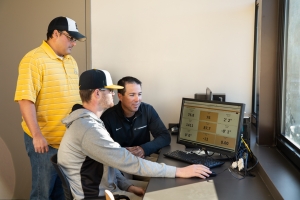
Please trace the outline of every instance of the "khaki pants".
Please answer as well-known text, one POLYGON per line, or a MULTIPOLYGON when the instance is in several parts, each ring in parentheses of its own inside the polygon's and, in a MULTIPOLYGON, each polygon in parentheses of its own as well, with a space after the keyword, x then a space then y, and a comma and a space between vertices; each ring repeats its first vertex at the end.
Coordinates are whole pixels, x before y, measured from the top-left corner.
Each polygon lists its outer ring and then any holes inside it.
MULTIPOLYGON (((121 195, 125 195, 129 197, 130 199, 131 200, 142 200, 143 197, 140 197, 132 193, 125 191, 121 190, 118 188, 114 189, 116 190, 111 191, 112 193, 121 195)), ((132 184, 138 187, 139 187, 143 188, 146 192, 146 190, 148 183, 148 182, 139 181, 135 180, 129 180, 132 184)))

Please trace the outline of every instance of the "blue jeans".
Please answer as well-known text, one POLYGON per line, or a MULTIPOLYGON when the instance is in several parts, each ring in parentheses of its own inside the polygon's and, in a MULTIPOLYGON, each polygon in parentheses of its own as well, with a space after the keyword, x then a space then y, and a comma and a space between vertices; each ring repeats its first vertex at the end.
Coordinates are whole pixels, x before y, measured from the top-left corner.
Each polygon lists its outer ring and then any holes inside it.
POLYGON ((58 150, 49 146, 49 151, 46 153, 36 153, 34 149, 33 143, 33 139, 24 132, 24 140, 27 153, 30 159, 32 174, 32 188, 30 196, 30 200, 64 200, 64 195, 61 180, 56 172, 54 167, 51 162, 50 159, 53 155, 57 154, 58 150))

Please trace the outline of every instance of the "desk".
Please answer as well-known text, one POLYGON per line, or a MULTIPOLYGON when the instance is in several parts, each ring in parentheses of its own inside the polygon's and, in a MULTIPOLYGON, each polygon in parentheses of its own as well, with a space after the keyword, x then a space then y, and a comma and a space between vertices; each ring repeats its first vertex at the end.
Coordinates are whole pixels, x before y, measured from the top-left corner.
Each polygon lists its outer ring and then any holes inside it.
MULTIPOLYGON (((227 162, 220 167, 212 168, 218 175, 215 177, 205 179, 193 178, 188 179, 180 178, 151 178, 150 180, 143 200, 177 200, 195 200, 195 199, 199 200, 204 199, 208 200, 221 199, 219 200, 226 199, 233 200, 237 199, 246 200, 261 200, 274 199, 264 183, 260 177, 254 169, 253 173, 256 177, 246 177, 241 180, 235 179, 227 169, 232 163, 227 162)), ((164 157, 163 153, 176 150, 184 150, 185 146, 176 143, 177 137, 178 136, 172 135, 171 145, 162 149, 157 162, 179 167, 183 167, 188 165, 186 163, 164 157)))

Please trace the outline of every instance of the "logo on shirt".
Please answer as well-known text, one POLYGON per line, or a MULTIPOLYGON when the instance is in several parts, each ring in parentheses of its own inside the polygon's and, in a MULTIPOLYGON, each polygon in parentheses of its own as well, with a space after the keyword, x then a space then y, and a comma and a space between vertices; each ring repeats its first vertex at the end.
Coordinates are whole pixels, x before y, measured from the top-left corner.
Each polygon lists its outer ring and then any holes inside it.
POLYGON ((118 128, 116 128, 116 131, 120 130, 122 127, 118 128))
POLYGON ((142 129, 147 127, 147 125, 144 126, 135 128, 134 130, 137 130, 142 129))

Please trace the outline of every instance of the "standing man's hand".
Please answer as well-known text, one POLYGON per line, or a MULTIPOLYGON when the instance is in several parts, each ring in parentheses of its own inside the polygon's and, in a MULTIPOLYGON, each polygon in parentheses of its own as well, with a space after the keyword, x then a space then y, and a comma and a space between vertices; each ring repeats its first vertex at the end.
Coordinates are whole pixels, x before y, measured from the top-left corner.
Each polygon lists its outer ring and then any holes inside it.
POLYGON ((33 142, 34 148, 36 153, 44 153, 48 152, 49 149, 48 144, 44 136, 40 133, 41 134, 36 134, 35 138, 34 136, 33 138, 33 142))
POLYGON ((36 153, 44 153, 48 152, 49 149, 48 144, 45 138, 42 134, 39 126, 37 120, 36 110, 35 105, 32 101, 23 99, 19 101, 20 108, 22 115, 22 116, 26 123, 31 133, 33 139, 33 143, 34 147, 36 153))
POLYGON ((134 155, 138 157, 143 158, 145 157, 144 153, 145 155, 144 149, 139 146, 135 146, 133 147, 127 147, 125 148, 129 151, 134 155))

